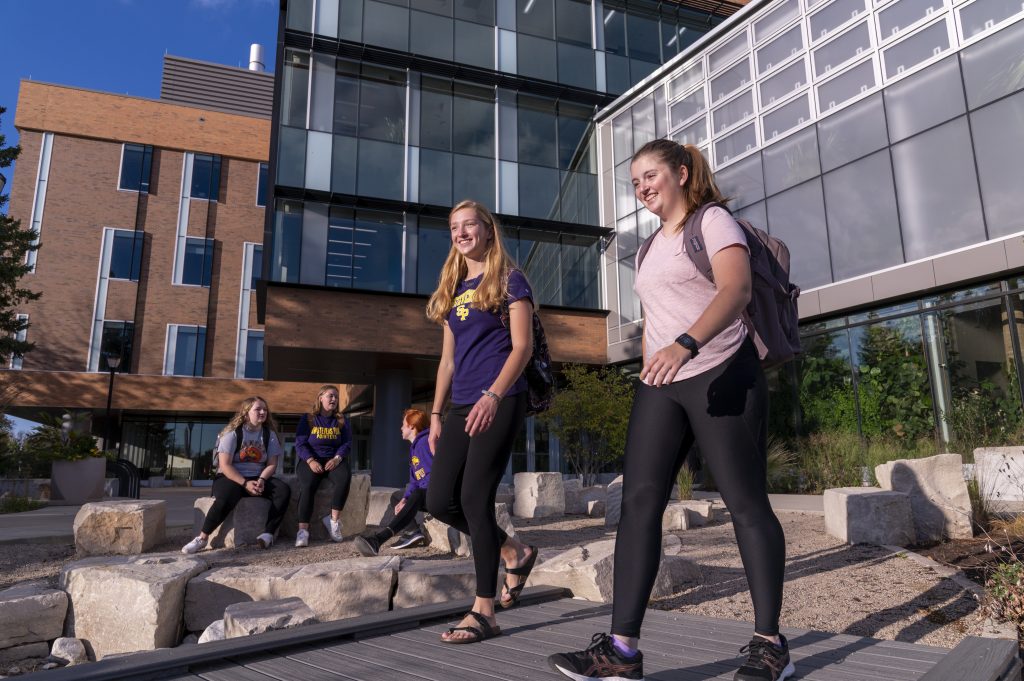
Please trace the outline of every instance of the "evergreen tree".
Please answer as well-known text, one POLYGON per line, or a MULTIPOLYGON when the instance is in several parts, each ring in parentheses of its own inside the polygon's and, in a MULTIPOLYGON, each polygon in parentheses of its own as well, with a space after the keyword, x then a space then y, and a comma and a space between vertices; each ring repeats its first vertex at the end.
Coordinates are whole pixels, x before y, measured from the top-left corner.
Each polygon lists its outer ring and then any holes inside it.
MULTIPOLYGON (((35 231, 21 229, 20 222, 9 217, 5 208, 7 196, 0 196, 0 363, 7 364, 11 355, 22 356, 33 349, 33 343, 17 340, 17 333, 28 328, 28 321, 17 318, 18 308, 25 302, 38 299, 40 294, 20 286, 21 278, 32 269, 26 263, 26 254, 37 249, 39 245, 33 243, 37 236, 35 231)), ((5 136, 0 132, 0 170, 10 167, 20 153, 20 146, 10 147, 6 145, 5 136)), ((0 107, 0 120, 7 109, 0 107)))

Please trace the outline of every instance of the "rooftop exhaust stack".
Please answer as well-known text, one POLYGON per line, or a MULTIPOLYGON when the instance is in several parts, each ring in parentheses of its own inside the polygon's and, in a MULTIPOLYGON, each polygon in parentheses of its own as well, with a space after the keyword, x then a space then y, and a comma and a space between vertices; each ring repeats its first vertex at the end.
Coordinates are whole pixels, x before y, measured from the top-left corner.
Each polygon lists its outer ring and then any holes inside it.
POLYGON ((263 72, 265 71, 265 65, 263 57, 263 46, 257 43, 255 43, 250 45, 249 69, 250 71, 263 72))

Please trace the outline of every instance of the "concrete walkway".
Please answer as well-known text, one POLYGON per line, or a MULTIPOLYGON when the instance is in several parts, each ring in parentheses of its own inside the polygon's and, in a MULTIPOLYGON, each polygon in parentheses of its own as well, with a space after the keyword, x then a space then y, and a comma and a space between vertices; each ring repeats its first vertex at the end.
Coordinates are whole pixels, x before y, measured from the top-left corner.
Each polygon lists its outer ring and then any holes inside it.
MULTIPOLYGON (((0 514, 0 544, 15 543, 73 543, 73 527, 74 519, 81 506, 71 505, 69 506, 49 506, 33 511, 11 514, 0 514)), ((163 500, 167 503, 166 528, 192 527, 193 522, 193 506, 196 499, 210 494, 211 488, 162 487, 160 488, 141 488, 141 500, 163 500)))

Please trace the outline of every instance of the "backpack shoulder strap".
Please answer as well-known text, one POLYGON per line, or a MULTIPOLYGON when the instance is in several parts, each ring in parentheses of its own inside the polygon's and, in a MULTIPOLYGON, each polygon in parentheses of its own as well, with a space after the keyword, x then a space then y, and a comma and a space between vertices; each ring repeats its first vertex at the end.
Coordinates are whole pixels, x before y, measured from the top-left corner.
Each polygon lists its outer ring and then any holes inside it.
POLYGON ((240 451, 242 443, 243 434, 243 430, 242 426, 236 427, 235 434, 234 455, 237 455, 240 451))
POLYGON ((637 271, 639 272, 640 267, 656 236, 663 228, 659 227, 643 242, 638 250, 636 258, 637 258, 637 271))
POLYGON ((714 283, 714 277, 710 259, 708 255, 702 231, 703 216, 708 208, 722 205, 716 202, 709 202, 702 205, 699 209, 688 216, 683 225, 683 237, 686 252, 696 267, 706 279, 714 283))
POLYGON ((270 431, 268 423, 264 423, 262 427, 262 433, 261 433, 263 442, 264 450, 269 456, 270 435, 270 431))

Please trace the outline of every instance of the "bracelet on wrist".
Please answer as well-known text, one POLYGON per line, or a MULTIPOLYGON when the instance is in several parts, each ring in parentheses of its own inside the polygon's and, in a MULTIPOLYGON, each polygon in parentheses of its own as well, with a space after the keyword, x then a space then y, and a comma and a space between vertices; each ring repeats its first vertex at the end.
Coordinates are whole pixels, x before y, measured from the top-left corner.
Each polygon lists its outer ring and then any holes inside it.
POLYGON ((481 393, 486 396, 492 398, 496 403, 500 403, 501 400, 501 396, 494 392, 489 390, 482 390, 481 393))
POLYGON ((436 415, 440 416, 444 414, 443 413, 439 411, 433 411, 432 410, 431 415, 436 415))

